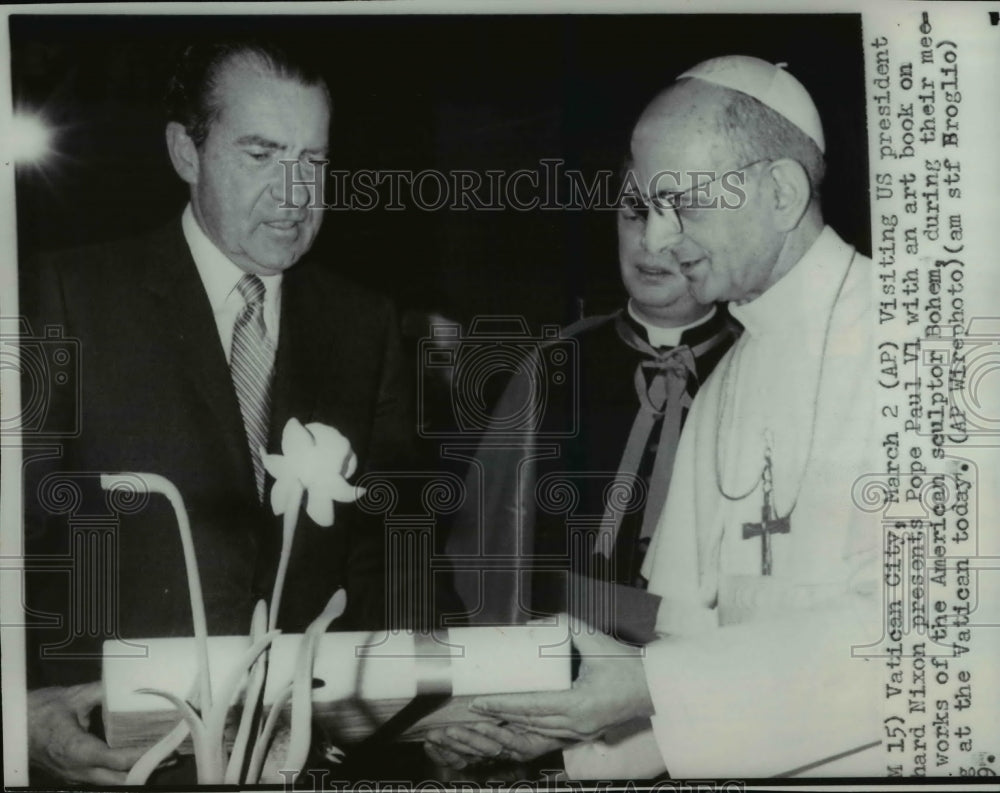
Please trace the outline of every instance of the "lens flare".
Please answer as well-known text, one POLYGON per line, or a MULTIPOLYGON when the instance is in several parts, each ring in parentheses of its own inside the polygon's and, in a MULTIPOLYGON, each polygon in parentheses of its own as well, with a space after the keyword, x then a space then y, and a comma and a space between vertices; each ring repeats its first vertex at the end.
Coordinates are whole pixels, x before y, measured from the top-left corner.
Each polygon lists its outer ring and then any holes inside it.
POLYGON ((52 131, 42 119, 35 115, 16 113, 12 119, 8 144, 11 159, 15 162, 25 164, 38 163, 49 153, 52 131))

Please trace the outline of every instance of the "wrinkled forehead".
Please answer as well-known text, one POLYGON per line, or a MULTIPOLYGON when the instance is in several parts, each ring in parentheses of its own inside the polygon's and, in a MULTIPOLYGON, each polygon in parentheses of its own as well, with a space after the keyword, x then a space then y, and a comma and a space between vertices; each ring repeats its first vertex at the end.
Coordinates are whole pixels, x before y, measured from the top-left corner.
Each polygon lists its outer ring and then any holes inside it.
POLYGON ((633 129, 631 140, 631 153, 635 174, 643 185, 648 184, 659 174, 669 172, 679 174, 675 180, 681 189, 704 180, 704 176, 697 175, 734 167, 734 155, 731 147, 722 132, 719 119, 726 100, 726 93, 702 81, 688 78, 680 82, 658 95, 646 108, 633 129))
POLYGON ((328 95, 321 84, 306 84, 293 77, 284 77, 272 70, 255 65, 238 63, 221 74, 216 86, 217 115, 212 127, 224 130, 227 135, 258 136, 276 144, 317 149, 327 146, 331 116, 328 95))
POLYGON ((332 112, 332 102, 327 85, 323 81, 311 82, 269 63, 255 53, 241 53, 233 54, 218 67, 213 88, 213 97, 220 112, 244 110, 247 102, 263 98, 275 102, 287 97, 308 98, 307 104, 312 111, 330 116, 332 112))

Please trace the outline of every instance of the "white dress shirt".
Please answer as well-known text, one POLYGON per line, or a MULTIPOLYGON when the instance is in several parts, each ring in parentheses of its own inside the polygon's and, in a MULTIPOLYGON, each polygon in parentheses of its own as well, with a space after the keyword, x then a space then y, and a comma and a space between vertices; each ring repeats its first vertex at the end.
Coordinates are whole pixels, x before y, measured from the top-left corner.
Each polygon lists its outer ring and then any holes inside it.
MULTIPOLYGON (((245 301, 236 286, 246 272, 233 262, 210 240, 198 223, 189 204, 182 214, 182 229, 207 295, 213 312, 221 344, 228 362, 230 358, 234 325, 239 314, 245 306, 245 301)), ((265 288, 264 315, 267 336, 272 350, 277 350, 280 311, 281 274, 267 276, 259 276, 265 288)))

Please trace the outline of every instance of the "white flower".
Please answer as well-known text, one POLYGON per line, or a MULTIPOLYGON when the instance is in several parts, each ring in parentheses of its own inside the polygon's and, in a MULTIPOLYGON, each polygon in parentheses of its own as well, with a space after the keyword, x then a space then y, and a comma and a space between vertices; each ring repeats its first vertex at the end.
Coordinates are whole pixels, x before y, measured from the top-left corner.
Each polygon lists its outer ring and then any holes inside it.
POLYGON ((364 494, 365 489, 351 485, 345 480, 353 475, 357 467, 357 459, 348 440, 335 428, 319 423, 311 423, 304 426, 295 418, 290 418, 286 424, 282 436, 282 455, 261 453, 265 469, 276 479, 271 491, 271 505, 275 515, 283 514, 288 509, 296 510, 304 491, 306 495, 306 513, 319 526, 331 526, 334 522, 333 502, 351 503, 364 494))

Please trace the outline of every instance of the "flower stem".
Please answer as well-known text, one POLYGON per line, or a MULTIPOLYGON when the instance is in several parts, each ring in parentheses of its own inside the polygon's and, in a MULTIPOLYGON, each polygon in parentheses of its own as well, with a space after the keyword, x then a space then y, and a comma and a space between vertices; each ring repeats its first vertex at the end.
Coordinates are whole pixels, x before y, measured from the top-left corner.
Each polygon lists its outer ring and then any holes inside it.
POLYGON ((294 488, 289 494, 283 517, 283 532, 281 553, 270 603, 270 614, 268 622, 268 631, 274 630, 277 623, 283 589, 287 573, 303 492, 302 488, 294 488))
POLYGON ((100 477, 101 487, 107 490, 117 489, 130 492, 135 490, 137 479, 145 484, 147 492, 160 494, 167 498, 174 510, 180 535, 187 576, 195 638, 200 688, 198 702, 202 713, 208 712, 212 704, 208 652, 208 634, 205 607, 190 524, 182 496, 174 484, 161 475, 146 473, 133 473, 112 475, 104 474, 100 477))

